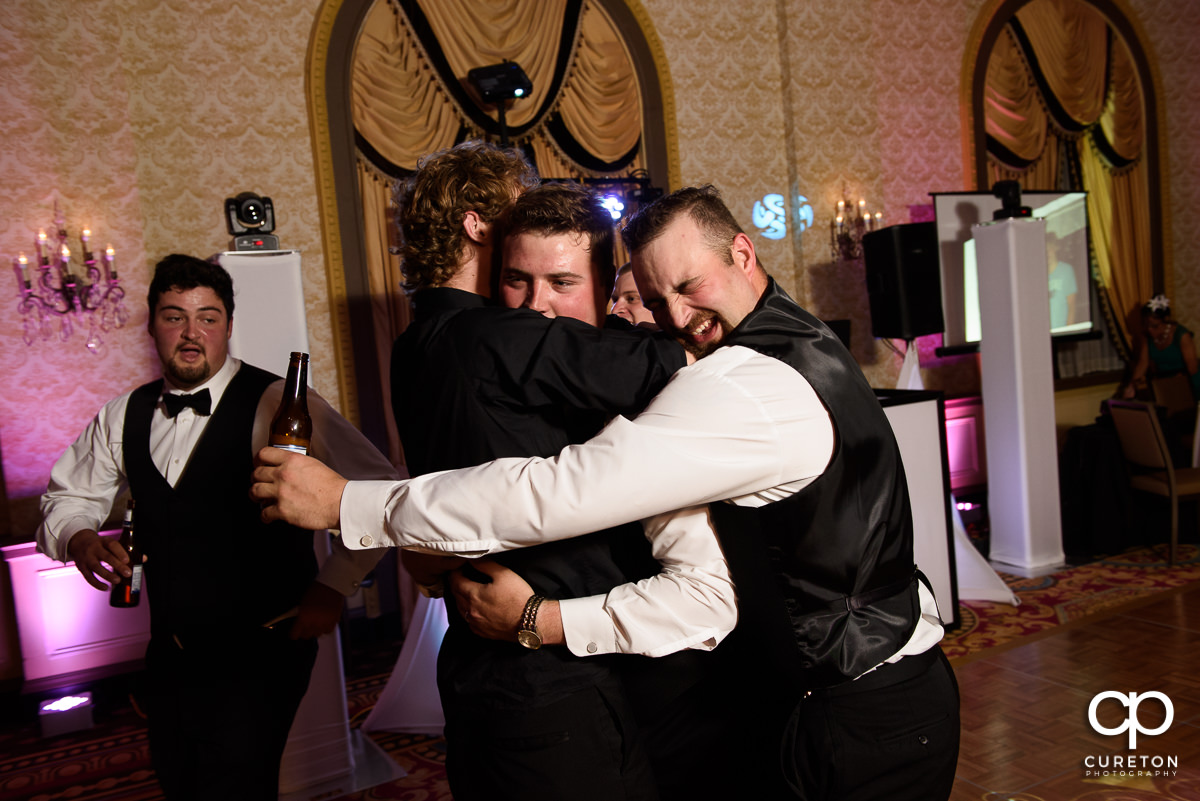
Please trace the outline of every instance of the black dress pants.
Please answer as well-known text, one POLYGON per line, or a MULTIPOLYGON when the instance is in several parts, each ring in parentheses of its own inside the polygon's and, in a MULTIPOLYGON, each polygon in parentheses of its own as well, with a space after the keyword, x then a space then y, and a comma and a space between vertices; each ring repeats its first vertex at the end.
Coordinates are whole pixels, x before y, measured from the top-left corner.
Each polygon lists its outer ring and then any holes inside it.
POLYGON ((280 762, 297 709, 307 689, 317 650, 316 640, 289 641, 285 631, 256 629, 238 634, 212 632, 206 635, 152 638, 147 654, 148 691, 142 694, 149 725, 151 759, 167 801, 277 801, 280 762))
POLYGON ((549 704, 519 709, 479 709, 463 702, 446 706, 447 775, 455 801, 652 801, 658 798, 646 755, 624 691, 614 683, 589 687, 549 704))
POLYGON ((795 797, 809 801, 938 801, 949 797, 955 775, 959 744, 959 695, 953 672, 938 645, 928 652, 880 668, 854 681, 829 690, 814 691, 794 708, 781 749, 784 775, 795 797))

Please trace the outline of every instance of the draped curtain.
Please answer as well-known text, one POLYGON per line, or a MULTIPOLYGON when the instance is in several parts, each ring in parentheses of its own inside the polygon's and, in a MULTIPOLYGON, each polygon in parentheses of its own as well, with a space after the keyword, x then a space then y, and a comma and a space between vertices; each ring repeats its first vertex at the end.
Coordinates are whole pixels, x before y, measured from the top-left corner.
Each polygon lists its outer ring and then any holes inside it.
MULTIPOLYGON (((1027 190, 1086 190, 1094 275, 1113 346, 1127 360, 1130 344, 1129 314, 1153 294, 1147 161, 1142 91, 1131 56, 1122 38, 1093 6, 1079 0, 1033 0, 1018 11, 997 41, 988 61, 983 102, 988 159, 993 180, 1016 179, 1027 190)), ((1080 369, 1103 368, 1103 358, 1095 355, 1080 369)))

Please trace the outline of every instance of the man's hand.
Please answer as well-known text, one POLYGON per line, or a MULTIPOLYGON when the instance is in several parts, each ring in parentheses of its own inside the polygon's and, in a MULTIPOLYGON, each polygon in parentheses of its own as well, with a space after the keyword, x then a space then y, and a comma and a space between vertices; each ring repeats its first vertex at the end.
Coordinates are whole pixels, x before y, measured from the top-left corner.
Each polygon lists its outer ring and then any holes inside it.
POLYGON ((263 504, 261 518, 265 523, 282 520, 304 529, 317 530, 338 527, 340 516, 340 501, 347 480, 315 458, 272 447, 265 447, 256 454, 250 497, 263 504))
POLYGON ((299 605, 297 618, 291 628, 289 635, 290 639, 311 639, 333 631, 341 618, 345 597, 338 591, 318 581, 314 581, 308 588, 299 605))
POLYGON ((78 570, 89 584, 99 590, 107 591, 122 578, 132 575, 129 556, 116 539, 101 538, 95 530, 83 530, 73 535, 68 543, 68 554, 78 570))
POLYGON ((517 573, 497 563, 487 559, 472 561, 472 566, 492 579, 490 583, 480 583, 467 578, 461 570, 449 574, 449 585, 454 594, 458 610, 473 632, 482 637, 499 640, 514 641, 524 606, 533 592, 532 587, 517 573))

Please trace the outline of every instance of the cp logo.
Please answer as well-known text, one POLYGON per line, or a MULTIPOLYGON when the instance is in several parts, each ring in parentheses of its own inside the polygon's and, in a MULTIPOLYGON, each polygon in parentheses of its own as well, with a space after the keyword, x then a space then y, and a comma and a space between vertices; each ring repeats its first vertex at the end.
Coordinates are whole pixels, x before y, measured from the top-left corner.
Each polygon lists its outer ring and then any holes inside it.
POLYGON ((1142 693, 1131 692, 1127 695, 1114 691, 1107 691, 1098 694, 1091 700, 1088 710, 1088 719, 1093 729, 1100 734, 1109 735, 1118 735, 1128 730, 1129 750, 1136 749, 1136 740, 1138 732, 1150 736, 1161 734, 1169 728, 1173 720, 1173 704, 1165 694, 1157 691, 1142 693), (1114 728, 1102 727, 1097 718, 1097 709, 1101 702, 1111 698, 1129 709, 1128 715, 1124 722, 1114 728), (1147 698, 1154 698, 1161 702, 1165 710, 1165 719, 1157 729, 1145 729, 1140 723, 1138 716, 1138 705, 1147 698))

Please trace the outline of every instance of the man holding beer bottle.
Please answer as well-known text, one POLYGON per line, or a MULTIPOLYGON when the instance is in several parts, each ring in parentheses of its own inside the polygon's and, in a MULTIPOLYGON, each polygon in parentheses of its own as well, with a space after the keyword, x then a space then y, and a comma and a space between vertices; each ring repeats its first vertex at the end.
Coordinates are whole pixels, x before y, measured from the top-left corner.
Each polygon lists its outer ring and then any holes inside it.
MULTIPOLYGON (((261 524, 258 507, 247 495, 253 453, 268 442, 268 430, 283 395, 283 379, 228 355, 234 304, 232 280, 222 267, 188 256, 170 255, 158 264, 148 292, 149 329, 162 365, 163 377, 108 402, 54 467, 41 505, 44 519, 37 536, 40 549, 52 558, 74 562, 87 582, 101 591, 133 572, 124 549, 96 533, 126 489, 136 500, 136 536, 145 555, 151 630, 145 685, 137 689, 149 722, 151 757, 167 799, 272 799, 277 796, 280 761, 294 715, 305 692, 317 650, 314 637, 332 629, 340 617, 343 600, 374 565, 381 552, 354 556, 338 543, 318 575, 311 537, 261 524)), ((307 400, 314 421, 310 454, 368 480, 396 476, 390 464, 357 430, 314 394, 307 400)))

